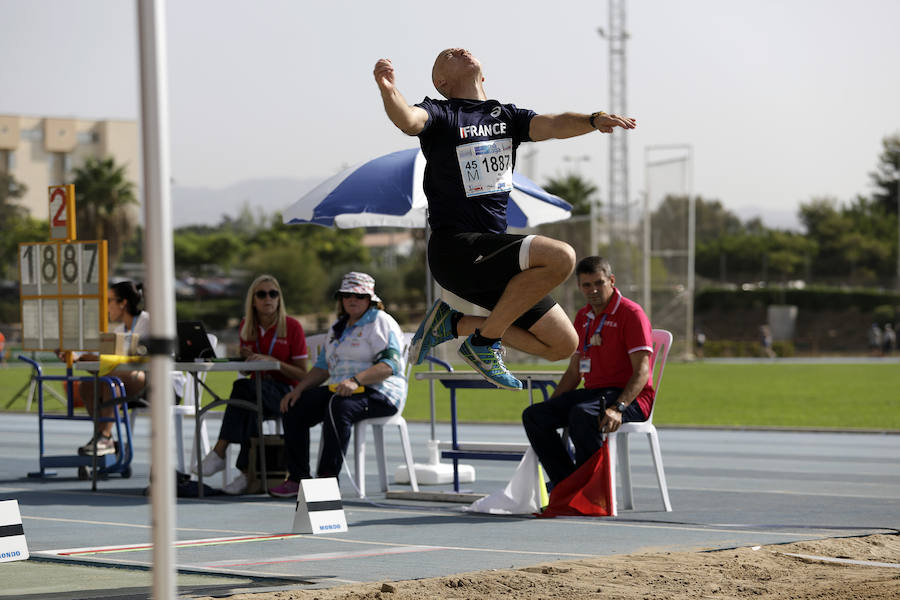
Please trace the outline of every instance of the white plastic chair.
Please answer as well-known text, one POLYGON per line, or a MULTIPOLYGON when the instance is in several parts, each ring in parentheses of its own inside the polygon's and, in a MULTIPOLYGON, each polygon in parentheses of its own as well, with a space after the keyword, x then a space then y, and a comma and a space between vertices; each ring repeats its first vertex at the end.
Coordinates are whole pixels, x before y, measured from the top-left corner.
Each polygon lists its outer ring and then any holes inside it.
MULTIPOLYGON (((646 421, 623 423, 616 432, 608 435, 611 484, 615 487, 617 467, 621 475, 622 483, 623 509, 634 509, 629 454, 628 434, 645 433, 649 442, 661 496, 666 512, 672 512, 661 455, 657 431, 652 422, 654 412, 659 400, 659 390, 666 361, 672 342, 672 334, 667 330, 656 329, 652 331, 654 383, 655 397, 651 413, 646 421)), ((617 503, 615 490, 612 496, 612 516, 617 514, 617 503)))
MULTIPOLYGON (((395 426, 399 428, 402 449, 407 469, 410 474, 410 483, 412 491, 419 491, 414 465, 414 459, 411 448, 407 423, 402 414, 406 399, 405 395, 399 405, 396 414, 389 416, 364 419, 355 423, 353 429, 354 453, 354 482, 360 498, 365 498, 365 471, 366 427, 371 425, 376 452, 376 459, 378 467, 381 492, 388 492, 387 469, 386 458, 384 446, 384 426, 395 426)), ((404 332, 404 355, 407 351, 413 334, 404 332)), ((406 376, 408 382, 412 366, 411 361, 407 361, 406 376)), ((321 456, 324 441, 320 435, 319 456, 321 456)), ((314 353, 308 338, 311 359, 314 353)), ((323 427, 327 426, 327 422, 323 422, 323 427)), ((324 335, 321 343, 324 344, 324 335)))

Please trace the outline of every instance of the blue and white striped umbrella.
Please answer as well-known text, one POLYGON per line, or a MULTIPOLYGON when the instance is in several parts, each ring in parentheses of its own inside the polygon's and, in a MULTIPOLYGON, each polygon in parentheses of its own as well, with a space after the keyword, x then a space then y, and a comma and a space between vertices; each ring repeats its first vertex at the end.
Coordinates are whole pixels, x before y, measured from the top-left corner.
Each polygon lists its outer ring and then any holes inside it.
MULTIPOLYGON (((387 227, 424 228, 427 202, 423 190, 425 160, 420 150, 415 148, 391 153, 345 170, 317 186, 284 211, 282 220, 287 224, 304 224, 309 223, 340 228, 371 227, 382 226, 387 227)), ((569 218, 572 206, 562 199, 547 192, 525 176, 513 173, 513 186, 507 211, 509 227, 524 228, 569 218)))

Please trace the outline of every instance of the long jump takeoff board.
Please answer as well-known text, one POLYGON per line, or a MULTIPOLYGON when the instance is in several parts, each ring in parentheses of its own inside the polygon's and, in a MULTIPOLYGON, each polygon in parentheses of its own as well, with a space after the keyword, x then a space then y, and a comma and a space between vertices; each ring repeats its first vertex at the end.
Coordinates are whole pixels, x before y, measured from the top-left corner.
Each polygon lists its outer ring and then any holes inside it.
MULTIPOLYGON (((107 330, 107 241, 76 241, 68 237, 47 242, 23 243, 19 245, 19 276, 24 350, 48 350, 95 351, 99 349, 99 333, 107 330)), ((51 238, 61 235, 74 237, 74 186, 56 186, 49 189, 51 238)))

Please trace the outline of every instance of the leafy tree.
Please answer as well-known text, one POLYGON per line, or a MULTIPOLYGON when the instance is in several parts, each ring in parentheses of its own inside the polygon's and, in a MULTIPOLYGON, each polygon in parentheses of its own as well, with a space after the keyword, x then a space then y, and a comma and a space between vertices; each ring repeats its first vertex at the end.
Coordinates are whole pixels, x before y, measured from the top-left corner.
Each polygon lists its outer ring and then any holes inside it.
POLYGON ((818 198, 800 206, 799 215, 808 236, 819 245, 813 268, 815 275, 832 279, 837 282, 860 284, 872 283, 879 279, 889 278, 893 272, 893 262, 896 231, 896 220, 889 215, 883 205, 875 201, 859 197, 848 206, 842 206, 834 198, 818 198))
POLYGON ((785 231, 771 230, 766 232, 765 241, 767 257, 767 268, 771 274, 779 276, 785 280, 793 278, 805 278, 805 269, 816 254, 818 247, 817 243, 808 237, 798 233, 785 231))
POLYGON ((595 196, 598 191, 597 187, 576 173, 570 173, 561 177, 548 179, 543 187, 546 191, 563 199, 573 205, 572 215, 589 215, 591 203, 595 201, 595 196))
POLYGON ((24 196, 27 190, 26 186, 15 179, 12 175, 3 173, 0 177, 0 239, 0 277, 12 279, 17 278, 18 256, 18 244, 24 242, 47 241, 49 229, 48 221, 32 218, 26 208, 14 201, 24 196))
POLYGON ((873 196, 873 201, 882 207, 887 214, 897 214, 898 208, 898 185, 900 185, 900 132, 882 139, 883 150, 879 157, 879 162, 875 171, 870 173, 870 178, 876 190, 873 196))
POLYGON ((276 212, 271 216, 266 227, 258 229, 248 240, 248 245, 262 248, 274 245, 279 245, 296 241, 315 249, 318 260, 331 268, 343 265, 349 265, 357 270, 370 262, 369 252, 361 243, 365 231, 361 228, 353 229, 339 229, 323 227, 315 225, 288 225, 283 223, 281 214, 276 212))
POLYGON ((14 201, 24 196, 27 189, 25 185, 19 182, 10 174, 4 173, 0 173, 0 223, 6 224, 17 219, 23 219, 29 215, 27 208, 14 201))
POLYGON ((328 271, 317 258, 315 249, 298 241, 294 241, 290 243, 274 245, 258 250, 244 262, 243 266, 249 272, 247 286, 258 274, 267 273, 276 277, 283 289, 286 309, 292 314, 326 311, 333 305, 332 295, 335 287, 329 284, 329 273, 333 272, 329 265, 328 271))
MULTIPOLYGON (((656 249, 686 249, 689 205, 689 200, 687 196, 668 195, 651 216, 651 228, 653 239, 653 244, 656 249)), ((696 239, 697 244, 710 242, 723 236, 740 234, 745 229, 740 220, 736 215, 724 208, 720 200, 707 200, 697 195, 695 199, 696 239)))
POLYGON ((78 235, 80 239, 107 239, 110 270, 117 264, 125 243, 134 233, 136 225, 136 216, 130 207, 139 204, 135 192, 135 184, 126 178, 125 167, 117 165, 112 157, 100 158, 91 157, 86 159, 84 165, 73 170, 73 181, 76 193, 76 211, 78 235))
POLYGON ((122 262, 129 262, 138 263, 143 260, 143 251, 144 229, 142 225, 137 225, 133 235, 126 240, 123 246, 122 252, 119 257, 122 262))

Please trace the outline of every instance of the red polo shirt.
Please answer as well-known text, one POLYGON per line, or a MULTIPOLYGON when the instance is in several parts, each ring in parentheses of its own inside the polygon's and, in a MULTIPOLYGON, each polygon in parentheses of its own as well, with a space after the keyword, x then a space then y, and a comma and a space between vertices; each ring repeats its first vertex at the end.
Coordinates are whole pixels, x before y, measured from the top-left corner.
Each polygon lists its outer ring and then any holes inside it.
MULTIPOLYGON (((579 336, 577 352, 581 357, 587 356, 591 360, 590 371, 582 375, 587 389, 611 387, 624 388, 633 373, 630 355, 637 351, 650 351, 650 369, 652 375, 653 363, 651 325, 640 305, 622 296, 616 287, 607 306, 601 314, 595 315, 589 303, 577 313, 574 324, 579 336), (595 333, 600 333, 600 344, 594 344, 590 342, 595 333), (602 332, 596 331, 603 320, 602 332)), ((655 394, 650 377, 636 399, 645 416, 649 416, 655 394)))
MULTIPOLYGON (((290 363, 299 358, 306 358, 308 354, 304 331, 300 322, 289 316, 286 319, 286 336, 275 338, 277 324, 264 331, 260 326, 257 340, 251 341, 241 338, 240 343, 241 347, 262 355, 268 355, 282 362, 290 363)), ((290 378, 278 371, 265 371, 266 375, 290 385, 295 385, 299 382, 290 378)), ((239 330, 244 325, 242 320, 239 330)))

